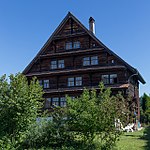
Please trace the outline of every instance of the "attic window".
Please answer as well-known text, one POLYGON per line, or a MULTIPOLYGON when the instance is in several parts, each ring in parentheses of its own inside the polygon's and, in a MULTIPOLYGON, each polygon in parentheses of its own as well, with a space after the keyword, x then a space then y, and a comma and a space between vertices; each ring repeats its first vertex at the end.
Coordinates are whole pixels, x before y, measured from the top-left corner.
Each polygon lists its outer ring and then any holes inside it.
POLYGON ((72 49, 72 42, 67 42, 65 46, 66 50, 72 49))
POLYGON ((113 65, 115 63, 114 59, 112 59, 111 62, 113 65))
POLYGON ((76 42, 67 42, 65 45, 65 49, 67 50, 76 49, 80 48, 80 42, 78 41, 74 41, 76 42))
POLYGON ((73 48, 75 49, 80 48, 80 43, 81 42, 77 41, 73 43, 73 48))

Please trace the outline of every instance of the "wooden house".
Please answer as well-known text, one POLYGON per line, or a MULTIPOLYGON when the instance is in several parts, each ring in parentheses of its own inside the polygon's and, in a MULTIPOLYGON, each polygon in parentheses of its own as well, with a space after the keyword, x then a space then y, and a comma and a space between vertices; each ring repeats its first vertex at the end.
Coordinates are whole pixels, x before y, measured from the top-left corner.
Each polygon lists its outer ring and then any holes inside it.
POLYGON ((53 105, 57 105, 63 107, 66 105, 65 96, 66 94, 72 97, 72 98, 80 95, 85 87, 89 89, 93 88, 98 89, 99 82, 102 81, 106 87, 111 87, 112 93, 115 94, 120 91, 126 96, 130 94, 133 99, 132 109, 136 114, 140 115, 139 110, 139 82, 146 83, 138 71, 138 70, 131 66, 112 51, 99 40, 95 35, 95 20, 90 16, 89 23, 89 30, 73 15, 69 12, 44 45, 35 57, 23 72, 29 80, 34 76, 36 76, 43 87, 44 91, 45 104, 44 108, 49 109, 53 105))

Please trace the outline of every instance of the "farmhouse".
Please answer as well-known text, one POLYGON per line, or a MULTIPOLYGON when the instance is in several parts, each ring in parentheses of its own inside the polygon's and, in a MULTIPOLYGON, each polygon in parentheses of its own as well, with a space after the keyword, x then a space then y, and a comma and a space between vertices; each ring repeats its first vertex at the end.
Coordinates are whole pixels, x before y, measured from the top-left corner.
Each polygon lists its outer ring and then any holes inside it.
POLYGON ((86 28, 74 15, 69 12, 44 45, 35 57, 23 72, 29 80, 35 75, 38 79, 45 92, 44 96, 45 100, 45 104, 44 108, 47 109, 51 108, 51 106, 56 105, 63 107, 66 105, 65 96, 67 94, 73 98, 79 96, 82 92, 85 87, 89 89, 94 88, 98 90, 98 86, 100 81, 104 83, 106 87, 111 87, 112 94, 115 94, 121 91, 125 97, 130 94, 132 97, 131 107, 131 111, 139 117, 140 116, 139 107, 139 82, 146 83, 138 71, 138 70, 131 66, 101 42, 95 35, 95 20, 90 16, 89 23, 89 29, 86 28))

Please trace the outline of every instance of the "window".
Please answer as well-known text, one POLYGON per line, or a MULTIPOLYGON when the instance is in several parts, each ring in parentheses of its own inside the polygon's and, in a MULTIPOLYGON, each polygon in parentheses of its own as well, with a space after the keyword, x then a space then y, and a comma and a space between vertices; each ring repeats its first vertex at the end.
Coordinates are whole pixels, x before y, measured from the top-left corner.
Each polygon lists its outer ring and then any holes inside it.
POLYGON ((98 63, 98 56, 92 56, 91 59, 91 65, 97 65, 98 63))
POLYGON ((76 79, 76 86, 81 86, 82 84, 82 77, 78 77, 74 78, 76 79))
POLYGON ((57 97, 53 98, 52 99, 52 105, 57 106, 59 106, 59 98, 57 97))
POLYGON ((72 42, 67 42, 65 46, 66 50, 72 49, 72 42))
POLYGON ((80 42, 78 41, 73 43, 73 48, 76 49, 80 48, 80 42))
POLYGON ((102 75, 102 80, 104 84, 112 84, 117 83, 117 74, 111 74, 109 75, 102 75))
POLYGON ((45 88, 49 88, 49 80, 43 80, 43 85, 44 83, 43 87, 45 88))
POLYGON ((60 105, 61 107, 65 107, 66 105, 66 101, 65 97, 61 97, 60 100, 60 105))
POLYGON ((40 80, 39 81, 40 86, 44 87, 43 86, 43 82, 44 81, 40 80))
POLYGON ((68 86, 81 86, 82 84, 82 77, 71 77, 73 78, 68 78, 68 86))
POLYGON ((74 78, 68 78, 68 86, 74 86, 74 78))
POLYGON ((58 60, 58 68, 64 68, 64 60, 58 60))
POLYGON ((90 65, 90 57, 84 57, 83 60, 83 66, 87 66, 90 65))
POLYGON ((109 84, 109 75, 102 75, 102 82, 105 84, 109 84))
POLYGON ((83 66, 96 65, 98 64, 98 56, 91 56, 89 57, 84 57, 83 60, 83 66))
POLYGON ((117 74, 111 74, 110 77, 110 84, 118 83, 117 82, 117 74))
POLYGON ((51 102, 51 98, 46 98, 45 101, 45 108, 50 108, 51 102))
POLYGON ((55 61, 51 61, 51 69, 64 68, 65 67, 64 62, 64 60, 59 60, 57 61, 56 59, 55 61))
POLYGON ((51 69, 56 69, 57 67, 57 61, 51 61, 51 69))
POLYGON ((66 50, 75 49, 81 48, 80 47, 80 42, 78 41, 74 41, 76 42, 67 42, 65 45, 66 50))

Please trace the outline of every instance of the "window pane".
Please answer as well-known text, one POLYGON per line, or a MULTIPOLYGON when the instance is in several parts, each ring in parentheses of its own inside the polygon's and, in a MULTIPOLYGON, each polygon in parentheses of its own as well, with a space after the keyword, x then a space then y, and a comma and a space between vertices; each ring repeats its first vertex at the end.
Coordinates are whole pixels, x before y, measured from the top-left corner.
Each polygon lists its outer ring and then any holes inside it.
POLYGON ((117 74, 111 74, 110 77, 110 84, 118 83, 117 82, 117 74))
POLYGON ((97 65, 98 63, 98 56, 92 56, 91 59, 91 65, 97 65))
POLYGON ((58 68, 64 68, 64 60, 59 60, 58 63, 58 68))
POLYGON ((60 100, 60 105, 61 107, 65 107, 66 105, 66 101, 65 97, 61 97, 60 100))
POLYGON ((105 84, 109 84, 109 75, 102 75, 102 82, 105 84))
POLYGON ((57 97, 53 98, 52 99, 52 105, 59 106, 59 98, 57 97))
POLYGON ((44 83, 44 88, 49 88, 49 80, 45 80, 43 81, 44 83))
POLYGON ((78 41, 73 43, 73 48, 75 49, 80 48, 80 42, 78 41))
POLYGON ((90 57, 84 57, 83 60, 83 66, 87 66, 90 65, 90 57))
POLYGON ((65 46, 66 48, 66 50, 72 49, 72 42, 67 42, 65 46))
POLYGON ((40 87, 41 85, 43 88, 43 84, 42 80, 39 80, 40 87))
POLYGON ((45 108, 50 108, 51 102, 51 98, 46 98, 45 101, 45 108))
POLYGON ((81 86, 82 84, 82 77, 76 77, 76 86, 81 86))
POLYGON ((74 78, 68 78, 68 86, 74 86, 74 78))
POLYGON ((57 67, 57 61, 51 61, 51 69, 56 69, 57 67))

